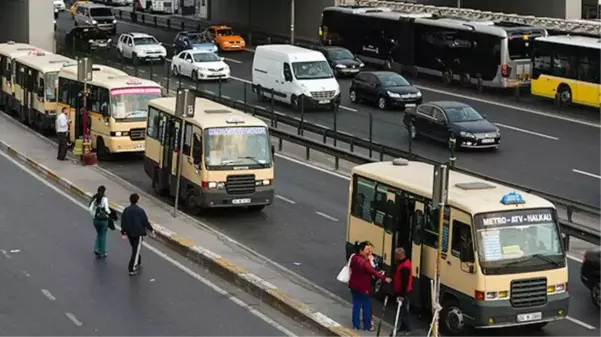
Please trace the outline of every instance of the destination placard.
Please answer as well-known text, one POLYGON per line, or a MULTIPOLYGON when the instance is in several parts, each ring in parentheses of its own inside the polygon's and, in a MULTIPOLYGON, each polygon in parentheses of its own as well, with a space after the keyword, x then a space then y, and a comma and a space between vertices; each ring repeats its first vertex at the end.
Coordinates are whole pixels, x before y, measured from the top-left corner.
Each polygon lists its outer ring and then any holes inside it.
POLYGON ((267 132, 265 127, 233 127, 231 128, 212 128, 208 130, 209 136, 226 135, 249 135, 266 134, 267 132))
POLYGON ((488 228, 489 227, 515 226, 554 222, 554 213, 552 209, 533 209, 531 210, 526 210, 502 212, 483 214, 476 216, 476 222, 482 227, 488 228))

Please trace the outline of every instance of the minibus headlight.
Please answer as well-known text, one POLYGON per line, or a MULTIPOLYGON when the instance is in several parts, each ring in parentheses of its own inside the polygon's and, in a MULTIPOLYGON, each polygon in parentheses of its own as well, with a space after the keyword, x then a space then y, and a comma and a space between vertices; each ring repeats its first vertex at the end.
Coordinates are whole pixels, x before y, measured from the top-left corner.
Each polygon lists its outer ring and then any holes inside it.
POLYGON ((208 185, 209 188, 216 188, 217 186, 217 182, 209 182, 208 185))

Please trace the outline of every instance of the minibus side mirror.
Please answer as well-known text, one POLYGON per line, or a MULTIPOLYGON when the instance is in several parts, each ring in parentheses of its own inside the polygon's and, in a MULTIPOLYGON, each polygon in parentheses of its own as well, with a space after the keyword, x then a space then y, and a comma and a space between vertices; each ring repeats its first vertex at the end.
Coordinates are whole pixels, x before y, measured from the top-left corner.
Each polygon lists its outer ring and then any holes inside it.
POLYGON ((471 248, 472 247, 462 247, 460 251, 460 261, 463 263, 473 263, 474 261, 473 249, 472 251, 471 248))
POLYGON ((276 157, 275 156, 275 146, 273 145, 271 145, 271 150, 272 158, 276 157))
POLYGON ((108 109, 107 105, 103 105, 101 108, 101 113, 104 118, 108 118, 109 116, 108 109))

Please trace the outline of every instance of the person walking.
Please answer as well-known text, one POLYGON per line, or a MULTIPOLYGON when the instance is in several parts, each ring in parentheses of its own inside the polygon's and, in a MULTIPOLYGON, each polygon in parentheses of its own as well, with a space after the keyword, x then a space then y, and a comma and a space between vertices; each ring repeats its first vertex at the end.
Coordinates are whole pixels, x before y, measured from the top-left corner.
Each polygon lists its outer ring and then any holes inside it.
POLYGON ((56 125, 55 125, 58 142, 58 149, 57 160, 63 161, 66 160, 67 146, 68 119, 67 116, 67 108, 63 107, 60 112, 56 118, 56 125))
POLYGON ((371 304, 372 282, 373 277, 383 280, 387 283, 391 283, 391 279, 385 276, 374 269, 369 261, 368 256, 372 253, 373 245, 366 241, 361 243, 357 247, 357 253, 352 256, 350 263, 350 267, 351 273, 349 283, 349 287, 352 294, 352 321, 354 329, 359 330, 361 326, 361 313, 363 320, 363 329, 367 331, 374 331, 371 323, 372 315, 371 304))
POLYGON ((139 198, 138 194, 135 193, 130 195, 130 205, 124 209, 121 219, 121 233, 123 238, 129 240, 132 249, 128 267, 129 274, 133 275, 137 274, 141 266, 141 249, 143 241, 143 237, 147 235, 147 230, 154 232, 153 228, 149 221, 145 211, 137 205, 139 198))
POLYGON ((410 314, 410 302, 409 298, 412 290, 412 280, 413 282, 411 261, 406 255, 404 248, 397 248, 395 251, 395 259, 397 263, 397 266, 395 270, 393 286, 397 302, 402 302, 400 315, 401 317, 401 328, 403 328, 407 334, 411 332, 411 326, 409 318, 410 314))
POLYGON ((97 193, 93 196, 89 206, 89 211, 93 218, 93 224, 97 233, 94 246, 94 254, 99 258, 105 258, 108 256, 106 252, 106 239, 110 214, 109 201, 105 194, 106 190, 105 186, 100 185, 97 190, 97 193))

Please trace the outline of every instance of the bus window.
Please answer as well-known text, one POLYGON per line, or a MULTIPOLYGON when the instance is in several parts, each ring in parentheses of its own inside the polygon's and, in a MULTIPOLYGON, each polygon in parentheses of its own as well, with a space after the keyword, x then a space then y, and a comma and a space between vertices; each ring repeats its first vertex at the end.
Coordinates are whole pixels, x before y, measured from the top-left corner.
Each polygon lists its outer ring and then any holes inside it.
POLYGON ((438 226, 437 221, 438 217, 436 216, 437 212, 432 210, 431 204, 426 204, 424 213, 423 232, 423 244, 427 245, 434 248, 437 248, 438 240, 438 226))
POLYGON ((372 212, 371 216, 375 224, 381 227, 384 227, 384 223, 387 216, 387 191, 388 189, 386 185, 378 184, 376 191, 375 198, 372 202, 371 207, 371 212, 372 212))
POLYGON ((196 165, 200 165, 202 158, 202 141, 201 134, 199 133, 194 133, 194 139, 192 153, 193 158, 195 166, 196 165))
POLYGON ((460 259, 462 255, 466 258, 466 262, 474 262, 473 245, 471 230, 470 226, 462 222, 453 219, 452 228, 452 236, 451 251, 452 255, 460 259))
POLYGON ((147 136, 153 139, 159 139, 159 131, 160 127, 159 126, 160 120, 159 111, 153 107, 149 107, 149 113, 147 127, 147 136))
POLYGON ((182 151, 183 154, 189 156, 191 155, 191 151, 193 135, 193 125, 191 124, 186 124, 185 129, 184 142, 183 146, 182 151))
POLYGON ((353 190, 352 207, 352 215, 363 220, 372 223, 372 211, 371 206, 374 199, 374 187, 375 183, 372 180, 356 176, 353 190))

